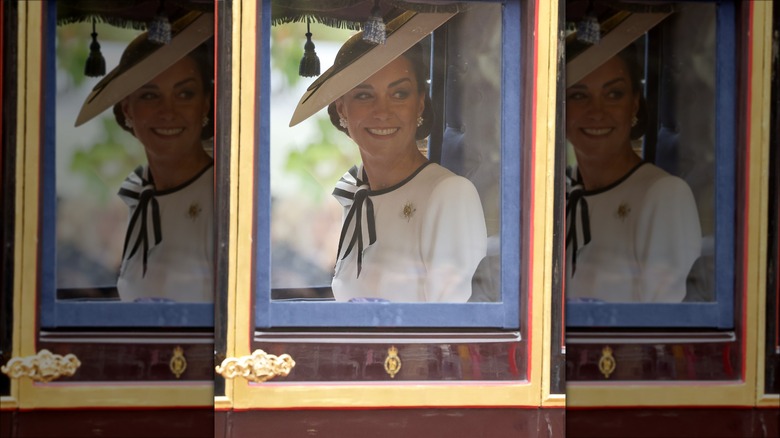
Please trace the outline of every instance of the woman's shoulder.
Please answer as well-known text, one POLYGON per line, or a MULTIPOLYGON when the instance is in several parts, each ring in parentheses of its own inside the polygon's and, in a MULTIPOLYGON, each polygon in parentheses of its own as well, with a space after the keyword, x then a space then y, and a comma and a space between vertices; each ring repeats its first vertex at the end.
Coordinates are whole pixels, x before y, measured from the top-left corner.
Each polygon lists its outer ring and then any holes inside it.
POLYGON ((681 178, 671 174, 654 164, 648 162, 639 167, 633 176, 634 183, 640 183, 649 189, 654 188, 674 188, 678 187, 690 190, 687 183, 681 178))
POLYGON ((645 197, 646 202, 653 203, 662 203, 666 205, 695 205, 695 199, 691 190, 687 182, 680 177, 671 174, 657 166, 651 163, 646 163, 637 170, 633 183, 634 187, 641 187, 646 194, 645 197))
POLYGON ((472 182, 468 179, 455 173, 448 169, 436 163, 429 163, 420 173, 420 182, 435 190, 460 190, 464 189, 476 191, 472 182))

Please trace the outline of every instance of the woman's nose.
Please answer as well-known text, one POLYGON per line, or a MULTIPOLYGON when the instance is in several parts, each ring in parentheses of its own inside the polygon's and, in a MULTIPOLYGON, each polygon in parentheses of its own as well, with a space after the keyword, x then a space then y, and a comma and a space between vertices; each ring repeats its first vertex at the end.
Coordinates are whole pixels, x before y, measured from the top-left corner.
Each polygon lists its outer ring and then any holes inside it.
POLYGON ((389 108, 389 104, 388 99, 383 97, 379 97, 375 100, 374 111, 374 115, 375 117, 384 119, 388 116, 390 111, 389 108))
POLYGON ((173 97, 163 97, 160 102, 160 105, 158 109, 161 115, 165 116, 169 116, 175 112, 176 104, 173 97))
POLYGON ((596 98, 591 99, 587 108, 588 114, 592 117, 598 117, 603 116, 604 112, 604 103, 600 99, 596 98))

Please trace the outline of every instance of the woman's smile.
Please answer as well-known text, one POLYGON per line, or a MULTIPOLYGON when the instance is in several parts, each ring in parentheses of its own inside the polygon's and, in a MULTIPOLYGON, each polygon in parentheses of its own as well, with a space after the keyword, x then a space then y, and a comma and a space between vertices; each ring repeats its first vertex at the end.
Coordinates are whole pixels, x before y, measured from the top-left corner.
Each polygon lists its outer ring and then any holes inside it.
POLYGON ((185 128, 152 128, 153 132, 158 135, 164 137, 175 136, 183 132, 185 128))
POLYGON ((389 136, 396 133, 399 129, 400 128, 367 128, 366 130, 371 134, 375 136, 383 137, 385 136, 389 136))
POLYGON ((587 135, 593 137, 600 137, 605 136, 611 133, 614 129, 612 128, 581 128, 582 132, 587 135))

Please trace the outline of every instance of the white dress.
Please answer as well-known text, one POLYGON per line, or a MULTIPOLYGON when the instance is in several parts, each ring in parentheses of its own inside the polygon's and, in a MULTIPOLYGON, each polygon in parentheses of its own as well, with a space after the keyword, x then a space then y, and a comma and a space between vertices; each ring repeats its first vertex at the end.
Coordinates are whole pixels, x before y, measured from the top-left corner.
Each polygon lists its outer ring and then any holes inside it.
POLYGON ((145 301, 160 299, 187 302, 213 303, 214 266, 213 169, 210 165, 190 181, 176 188, 155 192, 147 167, 139 167, 125 180, 118 195, 128 204, 130 212, 124 252, 117 285, 121 301, 145 301), (154 214, 157 208, 160 215, 154 214))
POLYGON ((610 186, 599 190, 585 191, 578 184, 568 188, 567 215, 567 268, 568 276, 567 299, 593 299, 611 302, 681 302, 686 295, 686 278, 693 264, 701 253, 702 239, 697 207, 691 190, 684 181, 649 163, 641 163, 624 177, 610 186), (588 229, 591 238, 586 242, 588 229))
POLYGON ((358 298, 378 298, 396 302, 466 302, 471 295, 471 281, 476 268, 486 253, 487 238, 484 217, 478 193, 471 182, 434 163, 427 163, 404 181, 388 189, 371 191, 358 175, 362 175, 362 170, 355 167, 342 178, 333 194, 344 206, 344 224, 339 254, 332 283, 333 294, 338 302, 358 298), (365 191, 355 197, 355 213, 349 216, 353 203, 346 192, 365 191), (373 212, 375 227, 370 224, 373 212))

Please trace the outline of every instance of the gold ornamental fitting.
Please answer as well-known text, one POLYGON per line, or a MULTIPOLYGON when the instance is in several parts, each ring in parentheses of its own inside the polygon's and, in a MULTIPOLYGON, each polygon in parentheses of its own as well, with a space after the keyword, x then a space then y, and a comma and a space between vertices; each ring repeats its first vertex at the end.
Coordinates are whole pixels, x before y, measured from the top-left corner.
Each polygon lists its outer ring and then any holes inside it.
POLYGON ((173 351, 173 355, 169 362, 169 367, 171 371, 178 380, 187 368, 187 361, 183 350, 181 346, 176 346, 173 351))
POLYGON ((80 367, 81 363, 76 356, 72 354, 62 355, 54 354, 47 350, 43 349, 35 355, 21 358, 13 358, 4 366, 0 367, 0 371, 7 375, 12 379, 16 378, 27 377, 36 382, 42 382, 46 383, 64 376, 69 377, 75 374, 76 370, 80 367))
POLYGON ((387 374, 392 378, 401 370, 402 364, 400 357, 398 355, 398 351, 395 346, 391 346, 388 350, 388 355, 384 362, 384 368, 387 374))
POLYGON ((616 368, 616 361, 612 353, 612 349, 608 346, 605 346, 602 350, 602 356, 598 363, 599 369, 605 378, 609 378, 616 368))
POLYGON ((242 377, 252 382, 264 382, 278 376, 287 376, 295 365, 295 361, 287 354, 283 354, 279 356, 268 354, 262 350, 256 350, 250 355, 237 358, 230 357, 225 359, 220 366, 215 367, 216 372, 227 379, 233 379, 237 377, 242 377))

